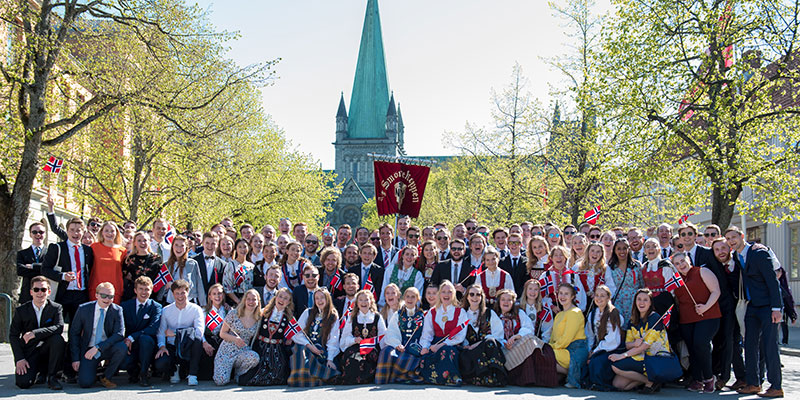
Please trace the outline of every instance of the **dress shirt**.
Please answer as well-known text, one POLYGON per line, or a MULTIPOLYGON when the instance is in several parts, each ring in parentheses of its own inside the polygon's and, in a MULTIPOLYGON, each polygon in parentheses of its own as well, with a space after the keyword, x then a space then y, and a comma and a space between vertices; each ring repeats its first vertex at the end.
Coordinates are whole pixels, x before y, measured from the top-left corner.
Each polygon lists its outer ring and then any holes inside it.
POLYGON ((41 327, 41 317, 44 306, 48 303, 45 302, 41 307, 36 306, 36 304, 32 303, 35 312, 37 324, 38 327, 41 327))
MULTIPOLYGON (((598 310, 594 312, 594 322, 585 324, 585 333, 591 354, 604 350, 608 352, 612 352, 618 348, 621 342, 621 330, 613 325, 609 320, 606 325, 606 335, 603 340, 596 344, 594 350, 591 349, 597 339, 595 334, 599 329, 601 319, 603 313, 598 310)), ((624 326, 624 321, 620 315, 620 326, 624 326)))
POLYGON ((366 265, 362 263, 361 266, 361 273, 360 280, 361 278, 360 285, 363 287, 366 282, 368 278, 371 267, 371 265, 366 265))
MULTIPOLYGON (((97 326, 99 321, 101 308, 99 302, 95 302, 94 317, 93 325, 92 330, 92 335, 89 344, 93 346, 97 343, 101 342, 107 339, 105 329, 101 329, 101 338, 96 338, 97 326)), ((105 308, 102 308, 104 313, 104 318, 109 318, 108 307, 105 308)))
POLYGON ((460 272, 461 270, 461 266, 463 259, 460 261, 452 261, 451 266, 451 279, 453 284, 459 283, 460 272))
MULTIPOLYGON (((88 279, 86 275, 86 267, 84 250, 82 245, 68 240, 67 243, 69 257, 71 265, 71 271, 76 273, 76 279, 68 283, 67 290, 85 290, 88 279), (77 274, 77 268, 74 254, 77 246, 80 258, 81 272, 81 288, 78 287, 77 274)), ((65 271, 62 275, 62 279, 66 273, 65 271)))
POLYGON ((178 329, 190 327, 195 327, 198 338, 203 338, 205 327, 205 314, 202 308, 198 305, 187 301, 186 305, 183 309, 179 309, 175 303, 170 304, 163 308, 162 313, 159 330, 157 336, 158 346, 161 347, 168 343, 174 345, 175 337, 166 337, 166 330, 171 330, 174 332, 178 329))
MULTIPOLYGON (((534 334, 538 330, 541 336, 540 338, 545 342, 549 342, 554 320, 554 316, 550 321, 543 321, 539 322, 538 318, 539 310, 536 309, 535 305, 526 303, 521 309, 531 322, 534 334), (538 325, 542 325, 540 329, 538 325)), ((552 304, 550 299, 548 296, 543 302, 542 307, 548 307, 552 304)))
MULTIPOLYGON (((513 292, 514 290, 513 280, 509 273, 499 268, 495 268, 494 272, 487 268, 483 273, 481 274, 485 276, 486 286, 490 288, 493 287, 497 288, 498 291, 503 289, 507 289, 513 292), (503 287, 499 287, 501 278, 500 280, 501 275, 505 275, 505 281, 503 287)), ((479 276, 477 279, 476 283, 482 284, 482 278, 479 276)))
POLYGON ((262 296, 265 306, 276 294, 277 296, 277 288, 271 290, 267 287, 265 286, 263 290, 263 296, 262 296))

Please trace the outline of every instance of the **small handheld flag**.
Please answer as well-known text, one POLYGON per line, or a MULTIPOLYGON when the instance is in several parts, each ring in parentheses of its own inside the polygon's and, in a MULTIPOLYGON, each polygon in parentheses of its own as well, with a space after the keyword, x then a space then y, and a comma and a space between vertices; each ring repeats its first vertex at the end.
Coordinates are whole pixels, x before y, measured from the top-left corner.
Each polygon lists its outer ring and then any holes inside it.
POLYGON ((343 282, 340 276, 339 269, 337 269, 333 277, 332 278, 330 283, 331 287, 331 291, 336 290, 341 290, 343 286, 343 282))
POLYGON ((675 272, 673 276, 665 283, 665 290, 671 292, 678 289, 679 288, 685 286, 685 283, 679 273, 675 272))
POLYGON ((362 339, 359 344, 359 351, 360 355, 366 355, 376 348, 377 345, 384 336, 385 335, 381 335, 381 336, 362 339))
POLYGON ((168 224, 167 227, 167 231, 165 235, 164 240, 171 245, 176 235, 175 229, 170 225, 172 224, 168 224))
POLYGON ((162 288, 167 285, 173 282, 173 278, 166 265, 167 264, 162 264, 157 277, 156 278, 153 283, 153 292, 158 292, 162 288))
POLYGON ((240 286, 243 282, 244 284, 246 273, 243 264, 239 264, 237 268, 235 269, 234 274, 235 286, 240 286))
POLYGON ((350 315, 352 310, 355 303, 355 301, 352 301, 348 307, 344 312, 343 315, 340 320, 339 328, 341 331, 344 327, 346 323, 347 319, 350 315))
POLYGON ((216 311, 212 309, 206 316, 206 322, 205 320, 206 329, 212 331, 222 324, 223 322, 221 317, 216 311))
POLYGON ((550 307, 543 307, 543 309, 539 312, 538 317, 539 320, 543 322, 548 322, 552 321, 553 317, 552 311, 551 311, 550 307))
POLYGON ((684 214, 680 217, 678 221, 678 225, 680 225, 685 224, 688 220, 690 216, 694 215, 694 213, 687 213, 689 214, 684 214))
POLYGON ((43 167, 43 171, 50 172, 57 174, 61 172, 60 171, 63 165, 64 160, 51 156, 43 167))
POLYGON ((673 306, 669 306, 671 307, 667 310, 662 318, 662 321, 666 329, 667 327, 668 329, 670 321, 671 317, 671 313, 673 308, 673 306))
POLYGON ((301 332, 302 332, 302 330, 297 322, 294 317, 292 317, 288 324, 288 326, 285 332, 284 333, 285 337, 287 340, 291 340, 295 335, 301 332))
POLYGON ((467 320, 461 324, 457 326, 449 333, 447 337, 448 339, 452 339, 468 325, 470 320, 468 318, 467 320))
POLYGON ((555 293, 555 284, 549 274, 545 274, 543 278, 539 280, 541 296, 544 297, 555 293))
POLYGON ((374 296, 374 286, 372 281, 371 276, 368 276, 367 280, 363 288, 363 290, 368 290, 372 292, 374 296))
POLYGON ((584 214, 585 221, 584 222, 591 224, 589 225, 594 225, 596 224, 601 213, 601 208, 600 206, 596 206, 584 214))

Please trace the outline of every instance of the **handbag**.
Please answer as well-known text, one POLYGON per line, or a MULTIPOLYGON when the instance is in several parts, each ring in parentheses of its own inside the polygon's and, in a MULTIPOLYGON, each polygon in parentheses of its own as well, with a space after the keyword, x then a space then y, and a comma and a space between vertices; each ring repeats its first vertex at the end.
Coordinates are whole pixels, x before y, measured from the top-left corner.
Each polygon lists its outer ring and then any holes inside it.
POLYGON ((185 361, 189 361, 191 359, 192 347, 194 344, 195 339, 198 339, 195 327, 179 328, 175 332, 175 345, 178 358, 185 361))
POLYGON ((644 365, 647 378, 651 381, 657 383, 665 383, 675 381, 683 375, 683 370, 677 355, 665 352, 660 352, 656 355, 649 355, 645 354, 644 359, 644 365))
POLYGON ((740 328, 741 336, 744 337, 745 333, 745 323, 744 323, 746 311, 748 303, 745 296, 743 288, 743 275, 740 270, 739 289, 739 293, 738 300, 736 305, 735 312, 736 318, 740 328))

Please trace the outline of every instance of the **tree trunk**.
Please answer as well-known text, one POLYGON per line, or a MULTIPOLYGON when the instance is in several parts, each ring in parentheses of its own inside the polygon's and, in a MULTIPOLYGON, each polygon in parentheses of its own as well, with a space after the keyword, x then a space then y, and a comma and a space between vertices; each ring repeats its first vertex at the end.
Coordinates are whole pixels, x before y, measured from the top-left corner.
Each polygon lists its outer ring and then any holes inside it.
POLYGON ((712 202, 711 209, 712 215, 711 222, 719 226, 722 231, 728 228, 734 215, 735 204, 742 190, 742 186, 738 184, 728 190, 724 190, 720 189, 718 184, 712 183, 713 187, 712 192, 712 202))

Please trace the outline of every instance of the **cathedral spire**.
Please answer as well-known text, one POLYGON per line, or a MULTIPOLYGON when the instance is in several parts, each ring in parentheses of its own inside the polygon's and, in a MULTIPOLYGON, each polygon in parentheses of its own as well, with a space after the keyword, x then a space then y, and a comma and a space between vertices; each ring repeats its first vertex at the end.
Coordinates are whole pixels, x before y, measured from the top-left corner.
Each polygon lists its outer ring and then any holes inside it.
POLYGON ((337 113, 336 117, 338 118, 342 117, 347 118, 347 112, 343 95, 342 91, 341 95, 337 113))
POLYGON ((378 0, 368 0, 367 5, 351 99, 349 121, 348 125, 350 138, 384 138, 386 112, 389 105, 389 88, 386 70, 378 4, 378 0))

